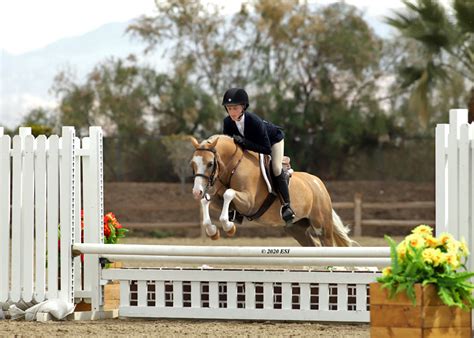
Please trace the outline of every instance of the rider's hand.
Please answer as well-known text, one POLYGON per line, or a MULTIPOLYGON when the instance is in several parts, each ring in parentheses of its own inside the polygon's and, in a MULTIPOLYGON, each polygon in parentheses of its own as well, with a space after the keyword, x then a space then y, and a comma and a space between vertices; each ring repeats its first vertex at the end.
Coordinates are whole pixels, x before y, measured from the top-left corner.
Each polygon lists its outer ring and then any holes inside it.
POLYGON ((235 143, 241 146, 245 146, 245 140, 242 136, 238 135, 233 135, 233 139, 235 143))

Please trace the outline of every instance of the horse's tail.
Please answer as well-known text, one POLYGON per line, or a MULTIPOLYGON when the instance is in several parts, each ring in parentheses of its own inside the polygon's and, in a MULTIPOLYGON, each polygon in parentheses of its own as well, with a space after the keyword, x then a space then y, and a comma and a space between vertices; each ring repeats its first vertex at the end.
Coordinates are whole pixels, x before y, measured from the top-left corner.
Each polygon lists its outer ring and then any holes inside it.
POLYGON ((348 247, 354 245, 352 244, 358 245, 358 243, 354 241, 349 238, 348 234, 351 230, 346 226, 344 225, 341 219, 338 215, 333 208, 332 213, 333 229, 334 239, 336 246, 343 246, 348 247))

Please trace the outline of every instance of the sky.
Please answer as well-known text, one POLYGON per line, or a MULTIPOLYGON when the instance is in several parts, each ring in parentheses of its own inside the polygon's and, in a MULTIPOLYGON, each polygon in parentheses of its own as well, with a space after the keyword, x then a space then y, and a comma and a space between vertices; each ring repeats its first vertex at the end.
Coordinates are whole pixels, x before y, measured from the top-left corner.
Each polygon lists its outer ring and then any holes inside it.
MULTIPOLYGON (((144 14, 153 14, 155 10, 154 0, 0 0, 0 48, 12 54, 20 54, 41 48, 59 39, 81 35, 93 30, 104 24, 112 22, 124 22, 144 14)), ((382 16, 387 14, 391 9, 403 7, 400 0, 346 0, 346 2, 355 5, 372 16, 382 16)), ((202 0, 206 3, 215 3, 223 6, 224 12, 231 13, 239 9, 243 0, 202 0)), ((335 0, 309 0, 319 4, 327 4, 335 0)))

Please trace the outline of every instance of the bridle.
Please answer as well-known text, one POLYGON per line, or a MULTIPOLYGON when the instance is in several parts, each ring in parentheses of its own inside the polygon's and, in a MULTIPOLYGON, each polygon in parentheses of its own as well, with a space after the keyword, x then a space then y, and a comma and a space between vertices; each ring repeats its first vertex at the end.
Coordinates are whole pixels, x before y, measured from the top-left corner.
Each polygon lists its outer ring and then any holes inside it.
POLYGON ((208 181, 203 193, 203 195, 206 199, 207 192, 209 188, 213 187, 215 183, 218 164, 218 162, 216 159, 216 150, 213 148, 210 149, 206 148, 196 148, 195 152, 196 151, 208 151, 213 153, 214 155, 213 162, 213 166, 211 174, 208 177, 207 175, 198 173, 193 175, 193 179, 197 177, 202 177, 206 179, 208 181))
POLYGON ((215 148, 207 149, 209 148, 196 148, 195 151, 208 151, 214 153, 213 166, 212 173, 208 176, 204 174, 194 174, 193 179, 197 177, 201 177, 206 178, 208 182, 204 189, 203 194, 204 198, 209 200, 208 196, 207 191, 214 186, 217 178, 223 187, 230 187, 231 180, 237 168, 241 162, 245 153, 245 150, 242 151, 242 155, 232 170, 231 169, 230 175, 228 181, 230 181, 226 184, 222 181, 218 174, 219 161, 217 161, 217 153, 215 148))

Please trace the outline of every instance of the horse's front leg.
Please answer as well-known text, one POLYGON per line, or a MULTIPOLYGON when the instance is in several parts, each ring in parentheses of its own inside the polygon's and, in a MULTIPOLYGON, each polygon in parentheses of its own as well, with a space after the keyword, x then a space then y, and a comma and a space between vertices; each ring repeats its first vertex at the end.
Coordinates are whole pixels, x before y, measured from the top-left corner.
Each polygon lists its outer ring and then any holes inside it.
POLYGON ((201 199, 202 215, 203 215, 202 224, 205 228, 206 233, 212 240, 216 240, 220 238, 220 234, 218 229, 217 228, 212 222, 209 211, 210 200, 206 199, 206 197, 205 197, 201 199))
POLYGON ((227 234, 230 237, 234 235, 236 231, 236 228, 233 222, 229 221, 229 208, 230 204, 235 197, 236 195, 236 191, 232 189, 227 189, 224 194, 223 196, 224 200, 222 209, 221 214, 219 219, 221 223, 224 230, 227 234))

